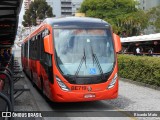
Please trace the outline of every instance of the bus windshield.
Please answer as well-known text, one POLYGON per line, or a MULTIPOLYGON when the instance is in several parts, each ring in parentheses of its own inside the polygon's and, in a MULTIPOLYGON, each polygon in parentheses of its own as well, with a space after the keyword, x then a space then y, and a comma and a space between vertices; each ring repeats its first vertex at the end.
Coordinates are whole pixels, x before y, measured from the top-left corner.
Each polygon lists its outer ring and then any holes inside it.
POLYGON ((112 71, 114 64, 115 60, 114 53, 114 49, 113 44, 111 31, 109 28, 103 29, 98 28, 90 29, 92 28, 85 29, 87 28, 78 28, 70 29, 64 28, 66 29, 54 29, 54 39, 56 58, 57 64, 61 71, 64 75, 74 75, 81 76, 98 75, 108 73, 112 71))

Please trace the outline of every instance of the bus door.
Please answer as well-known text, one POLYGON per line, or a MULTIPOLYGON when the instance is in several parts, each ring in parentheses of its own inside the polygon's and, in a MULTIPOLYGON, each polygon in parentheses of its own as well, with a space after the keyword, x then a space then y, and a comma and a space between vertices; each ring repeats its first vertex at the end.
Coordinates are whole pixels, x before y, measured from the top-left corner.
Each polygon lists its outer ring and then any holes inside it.
POLYGON ((30 54, 29 52, 30 56, 30 65, 31 77, 39 87, 40 85, 38 81, 37 65, 38 61, 38 38, 39 37, 35 36, 31 38, 33 39, 30 40, 30 54))
POLYGON ((45 87, 45 86, 49 86, 49 83, 53 83, 53 72, 52 59, 52 55, 45 52, 44 45, 44 37, 47 35, 45 29, 42 33, 41 35, 40 42, 40 62, 42 69, 41 67, 41 71, 43 78, 41 79, 43 79, 41 83, 44 85, 44 90, 47 92, 45 93, 49 93, 50 90, 49 87, 45 87))
POLYGON ((37 74, 39 79, 40 79, 41 73, 41 69, 40 64, 41 66, 40 62, 40 58, 41 44, 41 34, 38 34, 37 37, 37 60, 38 58, 37 65, 37 74))

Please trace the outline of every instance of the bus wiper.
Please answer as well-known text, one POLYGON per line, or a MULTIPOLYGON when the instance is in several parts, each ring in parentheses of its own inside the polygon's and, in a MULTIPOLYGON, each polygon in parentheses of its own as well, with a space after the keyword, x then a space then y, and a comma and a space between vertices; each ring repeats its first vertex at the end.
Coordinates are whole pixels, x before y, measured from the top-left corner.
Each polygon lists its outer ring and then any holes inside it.
POLYGON ((93 66, 94 64, 94 60, 96 62, 101 74, 103 80, 105 78, 103 72, 102 68, 96 55, 93 51, 93 49, 91 45, 91 50, 93 61, 93 66))
POLYGON ((85 64, 86 68, 87 67, 86 64, 86 60, 85 47, 83 50, 83 56, 81 60, 77 70, 75 74, 75 76, 77 76, 80 70, 84 60, 85 64))

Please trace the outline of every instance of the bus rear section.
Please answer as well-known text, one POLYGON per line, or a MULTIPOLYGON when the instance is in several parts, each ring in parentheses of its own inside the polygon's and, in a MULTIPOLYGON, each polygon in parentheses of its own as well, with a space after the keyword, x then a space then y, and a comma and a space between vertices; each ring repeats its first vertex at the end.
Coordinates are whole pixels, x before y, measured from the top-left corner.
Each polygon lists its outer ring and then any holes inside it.
MULTIPOLYGON (((44 61, 39 59, 40 66, 39 67, 40 69, 38 77, 36 80, 33 80, 37 85, 50 100, 56 102, 69 102, 92 101, 108 99, 113 99, 117 98, 118 94, 118 72, 117 57, 116 53, 120 51, 121 47, 120 38, 112 32, 111 27, 108 23, 100 19, 80 17, 69 17, 56 19, 49 18, 45 21, 47 26, 51 27, 42 27, 44 32, 34 33, 37 34, 42 33, 42 39, 40 43, 42 47, 40 47, 41 51, 45 53, 44 61)), ((30 71, 33 71, 32 68, 30 68, 30 71)))

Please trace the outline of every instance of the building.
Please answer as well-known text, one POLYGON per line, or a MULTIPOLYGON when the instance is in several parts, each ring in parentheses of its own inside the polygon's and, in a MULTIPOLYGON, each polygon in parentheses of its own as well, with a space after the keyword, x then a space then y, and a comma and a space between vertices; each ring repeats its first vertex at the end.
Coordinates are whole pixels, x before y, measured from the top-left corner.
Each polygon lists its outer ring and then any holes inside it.
MULTIPOLYGON (((147 11, 148 10, 152 8, 152 7, 156 7, 156 6, 160 5, 160 0, 137 0, 140 4, 137 6, 143 10, 147 11)), ((144 32, 144 34, 154 34, 155 32, 155 27, 154 26, 150 26, 142 32, 144 32)))
POLYGON ((67 16, 72 16, 72 0, 61 0, 61 15, 62 17, 67 16))
POLYGON ((72 12, 73 16, 76 12, 78 12, 81 6, 81 3, 84 1, 82 0, 72 0, 72 12))
POLYGON ((160 5, 160 0, 136 0, 139 1, 140 4, 139 7, 140 8, 144 10, 148 10, 153 7, 160 5))
POLYGON ((25 0, 24 2, 24 6, 25 12, 28 8, 29 10, 29 7, 32 1, 35 1, 33 0, 25 0))
POLYGON ((46 1, 48 4, 49 5, 52 7, 52 11, 53 13, 56 17, 60 17, 61 15, 61 9, 60 8, 61 4, 60 0, 46 0, 46 1))
POLYGON ((47 4, 51 6, 53 10, 53 14, 57 17, 72 16, 74 15, 76 11, 80 8, 80 6, 83 1, 84 0, 46 0, 47 3, 49 3, 47 4))
MULTIPOLYGON (((51 6, 53 10, 53 14, 57 17, 72 16, 79 10, 80 6, 83 1, 84 0, 46 0, 47 3, 49 3, 47 4, 51 6)), ((25 0, 24 3, 25 12, 28 8, 29 10, 29 5, 30 5, 32 1, 35 1, 33 0, 25 0)))

